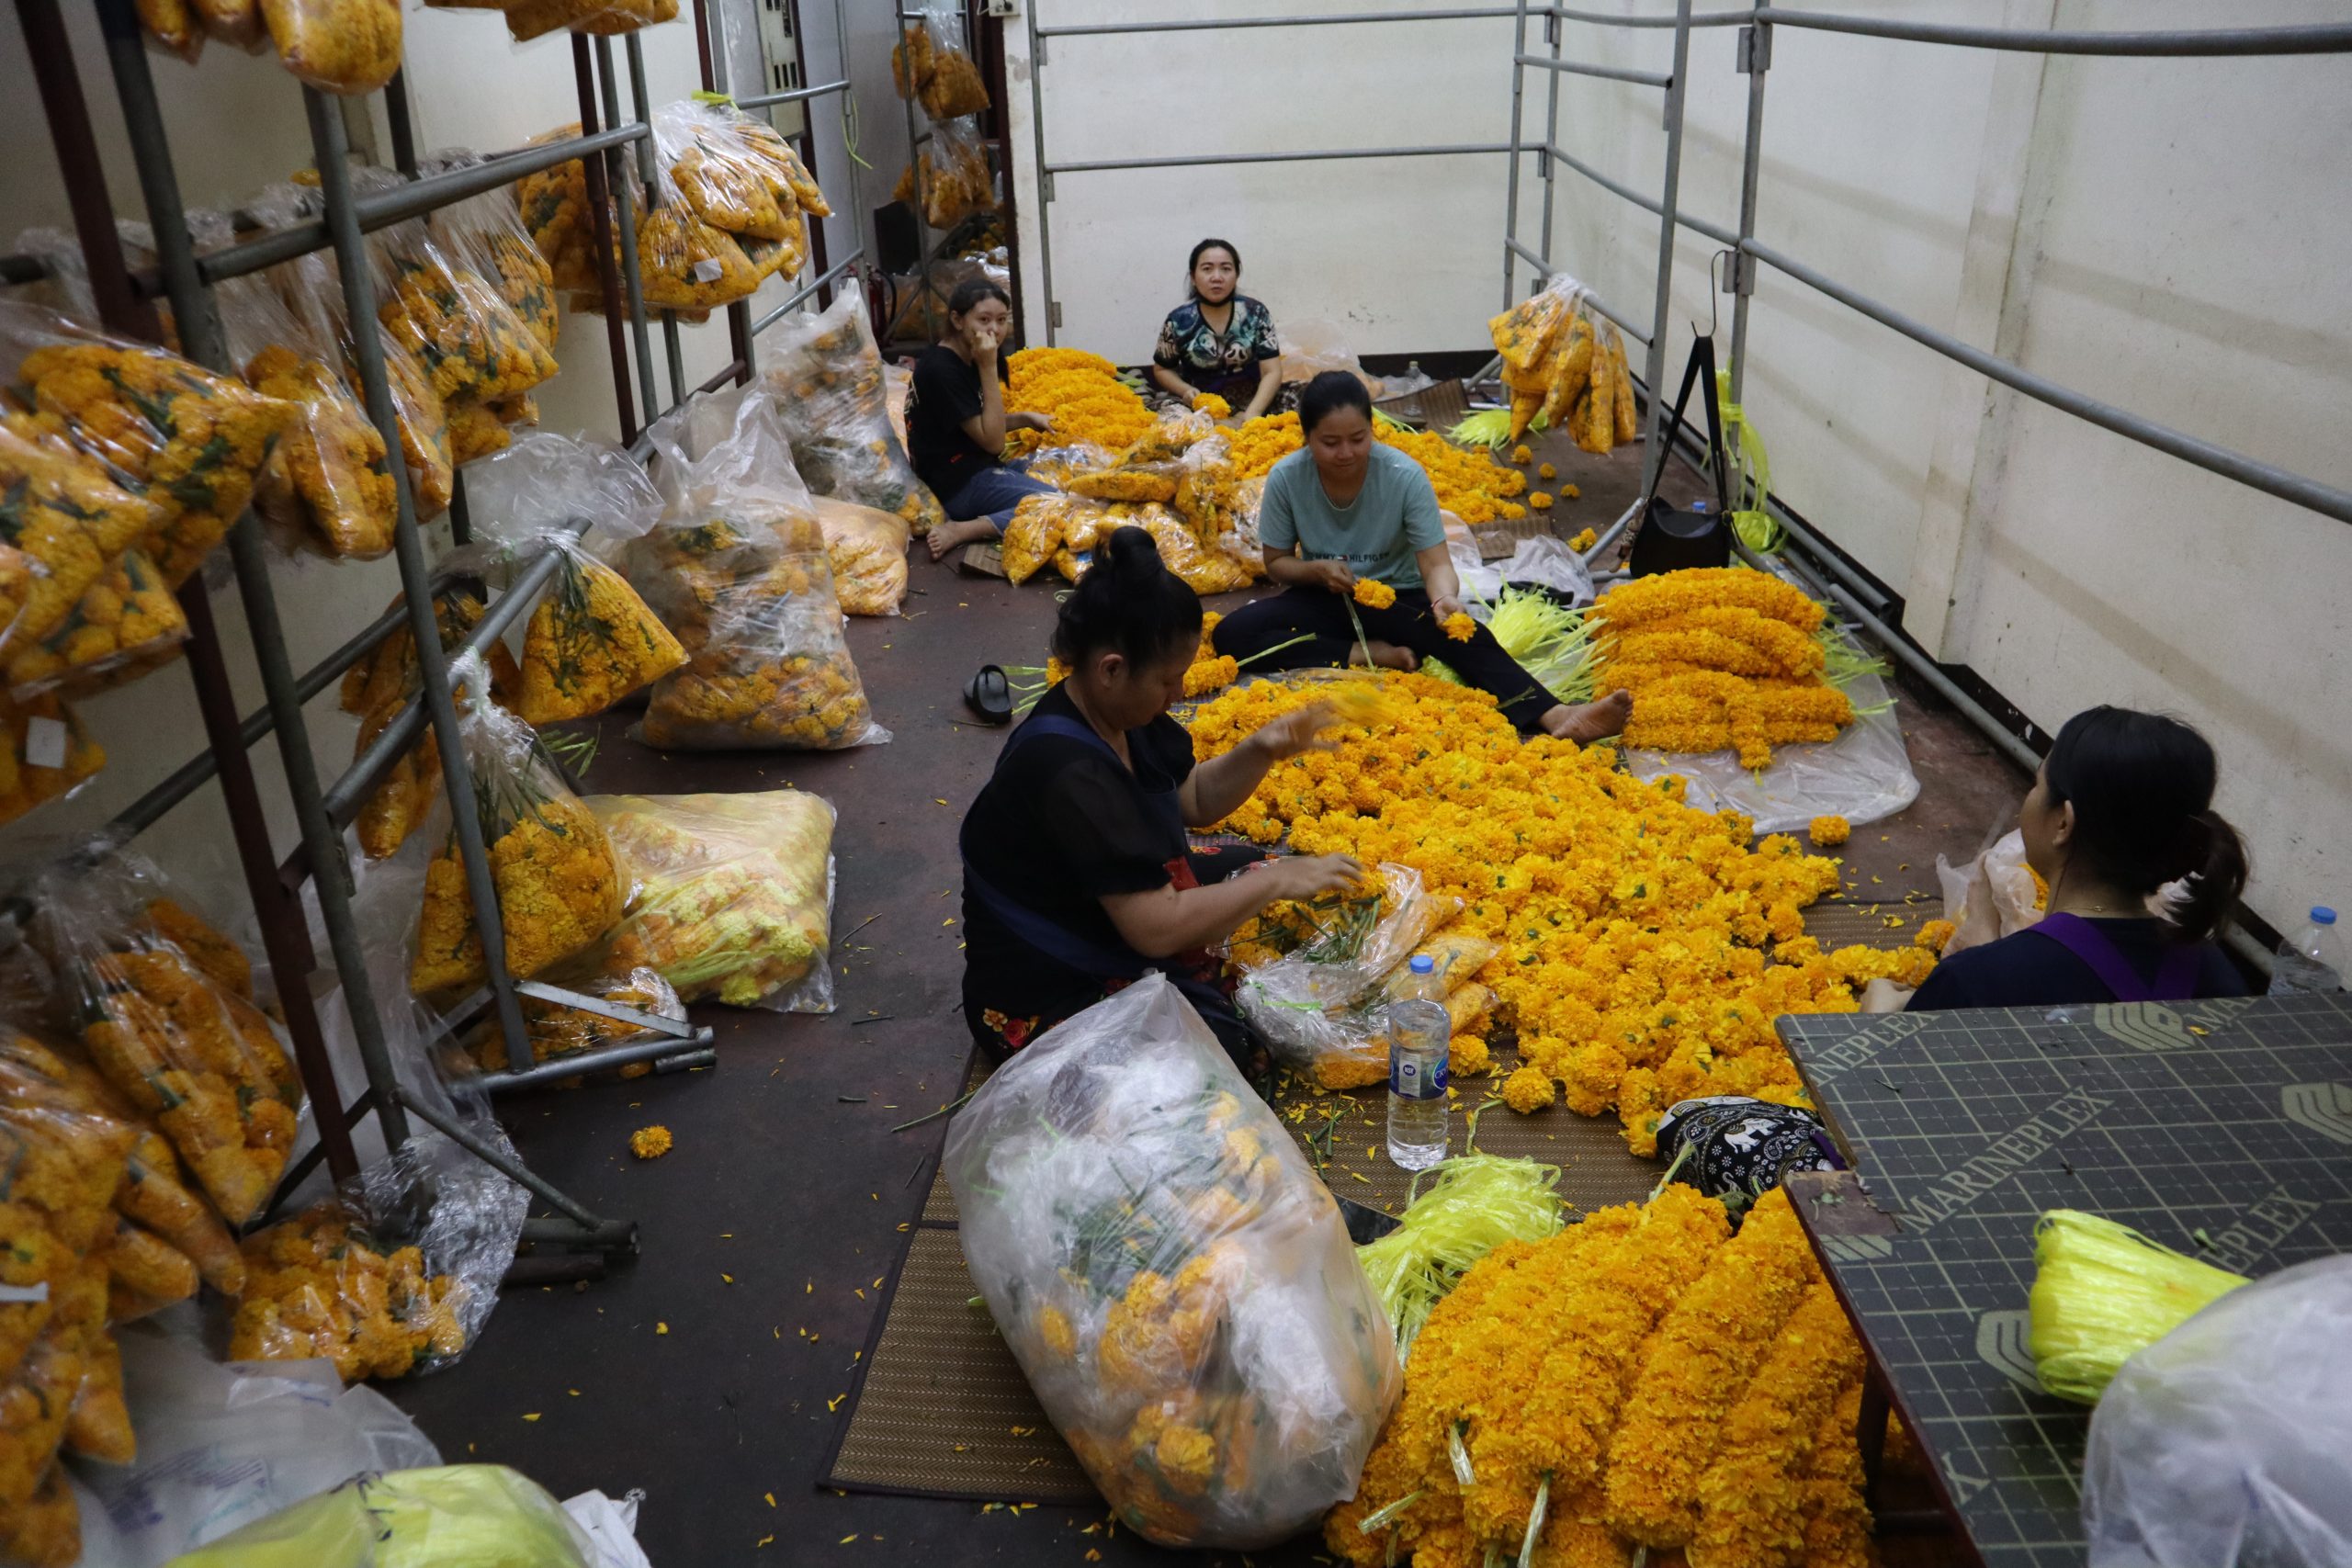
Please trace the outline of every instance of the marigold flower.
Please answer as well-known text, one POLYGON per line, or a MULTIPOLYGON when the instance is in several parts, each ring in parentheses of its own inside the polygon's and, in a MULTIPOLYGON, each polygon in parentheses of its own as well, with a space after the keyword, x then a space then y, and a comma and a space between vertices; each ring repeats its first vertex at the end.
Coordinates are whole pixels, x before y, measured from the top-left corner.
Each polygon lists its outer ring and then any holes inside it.
POLYGON ((1531 509, 1539 512, 1550 511, 1555 503, 1553 496, 1544 491, 1538 491, 1531 493, 1528 498, 1528 504, 1531 509))
MULTIPOLYGON (((1510 461, 1516 464, 1524 465, 1532 459, 1533 455, 1530 446, 1523 442, 1513 446, 1510 454, 1510 461)), ((1545 478, 1551 477, 1546 473, 1545 478)))
MULTIPOLYGON (((1588 526, 1569 540, 1569 547, 1579 553, 1589 550, 1598 542, 1599 536, 1596 529, 1588 526)), ((1574 487, 1569 487, 1566 493, 1572 497, 1575 493, 1574 487)))
POLYGON ((1384 609, 1393 606, 1396 602, 1396 591, 1392 586, 1379 580, 1368 577, 1356 579, 1352 590, 1352 597, 1356 603, 1369 608, 1384 609))
POLYGON ((1914 946, 1939 955, 1956 931, 1955 923, 1948 919, 1937 919, 1925 921, 1914 936, 1914 946))
POLYGON ((1537 471, 1537 476, 1540 479, 1548 481, 1556 479, 1557 471, 1554 465, 1548 462, 1539 465, 1537 471))
POLYGON ((1825 816, 1813 818, 1808 825, 1808 836, 1815 848, 1831 848, 1848 841, 1850 834, 1850 826, 1846 818, 1840 816, 1825 816))
POLYGON ((1204 392, 1196 394, 1192 400, 1191 407, 1196 412, 1206 413, 1213 419, 1222 420, 1230 416, 1232 410, 1228 400, 1216 393, 1204 392))
POLYGON ((1532 1065, 1524 1065, 1516 1069, 1504 1079, 1501 1095, 1509 1108, 1521 1114, 1528 1114, 1554 1103, 1557 1096, 1553 1079, 1541 1068, 1532 1065))
POLYGON ((1476 624, 1470 615, 1463 612, 1457 612, 1444 617, 1441 624, 1442 628, 1449 637, 1454 640, 1467 642, 1476 634, 1476 624))
POLYGON ((673 1145, 673 1134, 665 1125, 653 1124, 637 1130, 630 1134, 629 1145, 632 1156, 640 1160, 650 1160, 669 1152, 673 1145))

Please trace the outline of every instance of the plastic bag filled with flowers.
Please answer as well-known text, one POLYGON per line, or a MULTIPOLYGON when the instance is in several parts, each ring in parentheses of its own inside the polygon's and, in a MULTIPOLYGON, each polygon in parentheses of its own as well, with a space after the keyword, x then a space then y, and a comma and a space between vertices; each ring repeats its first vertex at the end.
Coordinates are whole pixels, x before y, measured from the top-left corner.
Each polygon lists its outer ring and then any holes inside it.
MULTIPOLYGON (((353 826, 365 854, 375 861, 391 857, 423 820, 443 788, 437 741, 428 725, 413 747, 392 764, 364 804, 353 826)), ((338 705, 362 721, 353 753, 358 757, 423 690, 413 636, 404 621, 375 649, 345 671, 338 705)), ((435 600, 438 635, 445 654, 454 653, 487 612, 480 598, 454 588, 435 600)), ((492 641, 487 651, 492 701, 512 707, 518 700, 522 674, 502 641, 492 641)), ((396 594, 391 608, 404 602, 396 594)))
MULTIPOLYGON (((383 360, 416 517, 422 523, 441 515, 451 502, 454 470, 445 403, 408 339, 379 321, 373 328, 383 360)), ((316 251, 270 269, 265 276, 294 317, 309 355, 335 368, 347 406, 373 429, 361 391, 354 340, 333 253, 316 251)), ((321 199, 315 189, 283 184, 269 187, 247 202, 243 210, 268 228, 282 227, 320 216, 321 199)))
MULTIPOLYGON (((415 354, 435 393, 446 404, 458 400, 482 405, 528 390, 557 375, 558 364, 533 327, 508 299, 505 293, 420 220, 412 220, 378 231, 368 237, 379 320, 396 340, 415 354)), ((399 177, 358 169, 363 187, 397 184, 399 177)))
POLYGON ((741 794, 592 796, 585 801, 640 883, 625 918, 607 936, 597 962, 602 972, 642 966, 654 970, 688 1002, 708 999, 785 1011, 830 1012, 833 1006, 829 954, 835 811, 823 798, 796 789, 741 794))
POLYGON ((246 1238, 243 1248, 249 1281, 232 1323, 229 1353, 232 1360, 327 1359, 346 1382, 413 1375, 455 1359, 469 1341, 464 1314, 473 1296, 468 1286, 447 1273, 432 1272, 421 1246, 397 1245, 379 1235, 363 1201, 338 1196, 246 1238))
POLYGON ((663 521, 631 551, 631 580, 687 649, 690 663, 657 682, 636 738, 651 746, 682 750, 835 749, 886 742, 889 733, 875 722, 847 645, 823 535, 795 469, 776 399, 763 382, 694 400, 653 427, 650 440, 663 460, 658 477, 669 504, 663 521))
POLYGON ((947 231, 967 217, 997 207, 996 190, 984 141, 975 121, 967 118, 935 122, 931 141, 917 149, 917 158, 902 173, 892 192, 894 200, 920 206, 924 221, 933 229, 947 231))
MULTIPOLYGON (((533 1062, 541 1063, 590 1051, 656 1038, 659 1032, 650 1027, 556 1002, 526 998, 521 1003, 533 1062)), ((567 988, 604 1003, 684 1023, 687 1016, 684 1003, 669 982, 649 966, 621 967, 599 964, 581 969, 567 965, 554 977, 567 988)), ((493 1025, 486 1025, 469 1044, 469 1052, 477 1066, 485 1071, 503 1071, 511 1066, 504 1042, 493 1025)), ((640 1062, 617 1069, 621 1078, 639 1077, 651 1072, 651 1064, 640 1062)))
POLYGON ((757 348, 790 441, 793 459, 805 483, 814 493, 891 513, 920 536, 945 519, 941 504, 916 475, 888 419, 882 360, 873 336, 861 287, 852 278, 842 280, 832 304, 820 312, 796 314, 763 334, 757 348))
POLYGON ((503 10, 511 37, 517 42, 528 41, 560 28, 594 36, 620 36, 677 17, 678 0, 512 0, 497 8, 503 10))
MULTIPOLYGON (((618 920, 629 894, 624 873, 602 828, 570 788, 532 728, 487 698, 490 678, 481 654, 469 652, 453 663, 449 678, 460 700, 460 725, 476 798, 458 805, 474 811, 489 858, 503 931, 503 960, 514 977, 527 978, 582 950, 618 920)), ((481 985, 487 977, 481 942, 454 833, 427 868, 410 985, 420 995, 481 985)))
POLYGON ((133 1108, 75 1047, 0 1025, 0 1098, 43 1105, 72 1114, 110 1118, 131 1127, 137 1134, 124 1175, 113 1196, 113 1226, 93 1253, 107 1271, 107 1316, 114 1322, 129 1321, 195 1294, 200 1281, 233 1297, 244 1287, 244 1269, 237 1247, 222 1222, 202 1198, 174 1149, 145 1114, 133 1108))
POLYGON ((282 64, 300 80, 324 92, 350 96, 369 94, 384 86, 401 65, 403 33, 400 0, 258 0, 264 24, 282 64))
POLYGON ((894 615, 903 604, 909 582, 908 547, 912 534, 906 521, 890 513, 821 495, 812 497, 812 504, 824 537, 838 597, 845 614, 855 615, 894 615))
POLYGON ((103 768, 107 757, 103 748, 89 736, 78 716, 52 691, 20 703, 0 694, 0 824, 10 822, 49 801, 70 797, 103 768))
POLYGON ((364 402, 343 378, 341 345, 335 338, 314 335, 313 325, 325 325, 323 312, 299 317, 271 277, 252 276, 223 281, 215 293, 230 358, 254 389, 279 399, 295 411, 256 490, 254 506, 282 545, 329 556, 372 559, 390 553, 397 518, 397 490, 385 441, 368 414, 364 402))
POLYGON ((256 480, 296 410, 162 349, 109 336, 37 307, 0 301, 0 365, 11 366, 9 400, 25 418, 7 422, 19 434, 61 435, 105 465, 117 486, 145 498, 144 534, 107 547, 124 522, 120 506, 102 508, 76 533, 96 549, 77 553, 94 581, 97 569, 136 543, 175 590, 222 538, 251 499, 256 480))
POLYGON ((1250 927, 1235 955, 1246 966, 1235 997, 1238 1007, 1284 1065, 1331 1077, 1325 1061, 1378 1058, 1385 1069, 1387 1050, 1384 978, 1462 908, 1460 898, 1429 895, 1418 872, 1405 865, 1382 863, 1377 898, 1358 893, 1336 895, 1325 906, 1277 905, 1250 927))
POLYGON ((652 113, 651 125, 657 155, 665 175, 661 188, 662 201, 680 200, 695 219, 740 239, 787 243, 805 254, 808 232, 801 214, 801 191, 815 189, 797 154, 774 130, 729 106, 687 99, 665 104, 652 113))
POLYGON ((930 118, 938 121, 986 112, 991 106, 986 85, 968 48, 962 6, 956 0, 925 0, 921 21, 904 27, 901 40, 893 56, 894 79, 902 98, 917 98, 930 118))
MULTIPOLYGON (((524 223, 513 186, 480 194, 430 214, 428 224, 432 232, 453 254, 494 286, 500 295, 548 351, 555 349, 559 327, 555 278, 548 259, 539 252, 524 223)), ((483 156, 469 150, 449 148, 419 161, 420 176, 478 165, 483 156)))
POLYGON ((1354 1493, 1363 1463, 1401 1386, 1393 1338, 1329 1193, 1174 986, 1156 973, 1047 1032, 998 1070, 951 1123, 943 1165, 963 1216, 963 1244, 972 1277, 1047 1414, 1125 1525, 1163 1545, 1252 1550, 1282 1540, 1354 1493))
POLYGON ((97 858, 80 854, 45 872, 35 885, 35 940, 55 976, 59 998, 99 1074, 169 1140, 224 1221, 241 1225, 261 1211, 290 1156, 304 1093, 273 1021, 246 996, 214 976, 219 964, 181 944, 187 927, 153 911, 171 892, 154 865, 137 855, 117 850, 97 858))
POLYGON ((616 446, 534 432, 479 467, 472 481, 478 539, 448 562, 452 570, 504 581, 542 551, 554 551, 558 562, 526 626, 512 710, 535 727, 594 715, 687 662, 684 649, 616 570, 590 552, 589 540, 608 550, 622 547, 651 527, 662 513, 662 500, 635 461, 616 446))
POLYGON ((55 1462, 64 1450, 119 1463, 136 1456, 121 1391, 119 1359, 107 1325, 107 1287, 103 1253, 114 1232, 112 1196, 124 1179, 137 1130, 119 1119, 58 1101, 40 1082, 0 1072, 0 1280, 11 1288, 0 1307, 0 1557, 20 1568, 65 1568, 81 1557, 78 1510, 55 1462))
MULTIPOLYGON (((522 177, 514 187, 523 224, 549 268, 554 286, 575 295, 596 295, 601 286, 587 173, 583 162, 574 159, 522 177)), ((531 145, 580 135, 581 125, 575 121, 533 138, 531 145)), ((641 209, 643 194, 630 175, 633 209, 641 209)), ((608 195, 607 216, 617 232, 617 210, 608 195)))

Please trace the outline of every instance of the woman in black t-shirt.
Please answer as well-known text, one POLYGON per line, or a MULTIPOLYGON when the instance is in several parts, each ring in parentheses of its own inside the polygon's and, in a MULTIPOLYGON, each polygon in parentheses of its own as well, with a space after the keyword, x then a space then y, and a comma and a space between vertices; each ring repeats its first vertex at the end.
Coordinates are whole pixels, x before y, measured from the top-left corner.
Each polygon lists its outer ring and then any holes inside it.
POLYGON ((2049 886, 2048 911, 2037 925, 1944 959, 1912 998, 1909 1011, 2176 999, 2244 994, 2245 982, 2211 938, 2241 894, 2248 870, 2243 844, 2233 827, 2210 808, 2218 773, 2214 750, 2197 730, 2167 717, 2104 705, 2077 715, 2060 730, 2020 812, 2027 862, 2049 886), (2175 882, 2182 885, 2159 917, 2150 911, 2152 896, 2175 882))
POLYGON ((1006 440, 1014 431, 1049 431, 1049 417, 1035 412, 1008 413, 1001 391, 1011 371, 1001 346, 1011 329, 1010 299, 1003 289, 983 276, 959 284, 948 299, 949 334, 918 358, 913 373, 906 413, 910 460, 953 522, 928 534, 929 549, 934 561, 962 545, 998 537, 1023 497, 1052 489, 1001 457, 1006 440))
POLYGON ((961 828, 967 954, 964 1005, 976 1039, 998 1057, 1154 968, 1170 975, 1245 1070, 1253 1053, 1208 950, 1274 901, 1310 897, 1354 884, 1362 869, 1350 856, 1286 857, 1256 863, 1203 886, 1185 829, 1216 823, 1248 797, 1274 762, 1329 745, 1317 735, 1337 720, 1327 705, 1312 705, 1268 724, 1230 751, 1196 766, 1190 736, 1166 711, 1180 697, 1204 619, 1196 595, 1163 566, 1154 540, 1142 528, 1120 527, 1063 604, 1051 649, 1071 671, 1013 731, 961 828))

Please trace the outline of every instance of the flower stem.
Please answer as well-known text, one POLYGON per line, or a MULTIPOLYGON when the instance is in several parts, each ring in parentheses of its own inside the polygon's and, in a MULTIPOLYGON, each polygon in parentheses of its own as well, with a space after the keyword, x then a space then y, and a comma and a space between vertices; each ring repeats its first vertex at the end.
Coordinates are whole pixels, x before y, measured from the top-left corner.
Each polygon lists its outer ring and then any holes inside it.
POLYGON ((1548 1501, 1551 1474, 1547 1471, 1540 1483, 1517 1562, 1519 1568, 1531 1568, 1536 1545, 1543 1532, 1548 1514, 1548 1501))

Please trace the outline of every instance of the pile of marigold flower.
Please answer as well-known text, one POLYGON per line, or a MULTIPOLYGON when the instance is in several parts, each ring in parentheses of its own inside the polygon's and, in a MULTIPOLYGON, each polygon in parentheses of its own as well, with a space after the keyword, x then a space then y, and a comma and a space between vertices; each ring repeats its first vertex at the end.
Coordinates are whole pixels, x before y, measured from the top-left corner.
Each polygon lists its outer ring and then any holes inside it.
MULTIPOLYGON (((1654 1154, 1658 1114, 1682 1098, 1729 1093, 1802 1104, 1804 1090, 1771 1025, 1781 1013, 1856 1011, 1856 990, 1880 975, 1915 986, 1935 960, 1925 948, 1889 953, 1856 946, 1826 953, 1804 933, 1802 908, 1838 886, 1838 867, 1779 834, 1753 843, 1749 818, 1685 807, 1679 778, 1646 784, 1617 769, 1611 750, 1544 739, 1522 741, 1489 694, 1421 676, 1389 673, 1342 684, 1377 693, 1377 704, 1344 705, 1340 747, 1281 762, 1222 826, 1268 844, 1284 837, 1300 853, 1350 852, 1368 866, 1389 861, 1419 870, 1431 897, 1462 898, 1458 928, 1490 937, 1501 949, 1476 976, 1497 994, 1497 1023, 1516 1028, 1521 1060, 1564 1085, 1566 1106, 1588 1117, 1616 1106, 1634 1153, 1654 1154)), ((1189 724, 1203 760, 1225 752, 1269 719, 1329 694, 1327 685, 1255 682, 1223 693, 1196 710, 1189 724)))
POLYGON ((1417 1568, 1459 1568, 1513 1558, 1548 1562, 1626 1565, 1638 1549, 1682 1551, 1692 1568, 1837 1568, 1872 1561, 1855 1431, 1864 1366, 1859 1346, 1782 1191, 1766 1193, 1735 1236, 1720 1201, 1672 1184, 1647 1204, 1606 1208, 1542 1243, 1507 1242, 1479 1262, 1430 1314, 1413 1347, 1403 1399, 1369 1461, 1356 1497, 1326 1517, 1326 1545, 1359 1568, 1408 1561, 1417 1568))
POLYGON ((1150 430, 1155 419, 1140 397, 1116 376, 1115 367, 1102 356, 1073 348, 1028 348, 1010 356, 1011 378, 1004 391, 1007 410, 1046 413, 1054 421, 1051 435, 1041 442, 1033 433, 1016 433, 1010 446, 1018 451, 1044 445, 1091 444, 1115 452, 1128 446, 1150 430))
POLYGON ((1826 652, 1817 637, 1826 612, 1800 589, 1769 573, 1743 568, 1683 570, 1634 580, 1609 591, 1593 611, 1602 623, 1595 691, 1631 691, 1634 708, 1623 738, 1628 747, 1698 754, 1735 748, 1744 767, 1768 766, 1773 745, 1833 739, 1855 717, 1849 699, 1824 678, 1826 652))
MULTIPOLYGON (((1374 421, 1375 438, 1416 459, 1428 471, 1441 505, 1467 524, 1476 525, 1523 518, 1526 509, 1512 499, 1526 492, 1526 476, 1493 461, 1487 451, 1464 448, 1437 434, 1374 421)), ((1289 412, 1251 420, 1231 434, 1231 457, 1238 480, 1262 477, 1283 457, 1303 446, 1303 436, 1296 413, 1289 412)))

